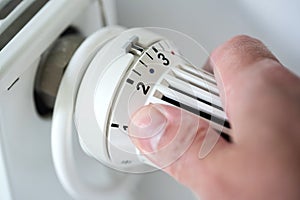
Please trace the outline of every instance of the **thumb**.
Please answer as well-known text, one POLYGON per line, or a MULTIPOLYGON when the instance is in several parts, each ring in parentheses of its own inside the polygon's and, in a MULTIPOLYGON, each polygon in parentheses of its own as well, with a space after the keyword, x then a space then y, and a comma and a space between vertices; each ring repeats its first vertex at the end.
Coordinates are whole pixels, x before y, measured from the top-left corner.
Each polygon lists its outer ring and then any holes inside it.
POLYGON ((223 163, 223 152, 230 144, 225 141, 219 134, 210 127, 208 122, 197 116, 184 110, 172 106, 153 104, 143 107, 132 116, 129 128, 129 134, 133 142, 142 153, 146 157, 156 165, 182 183, 195 190, 205 181, 211 179, 210 174, 216 173, 207 173, 211 170, 215 170, 217 166, 223 166, 217 163, 223 163), (199 152, 201 158, 199 158, 199 152), (209 154, 208 156, 202 156, 209 154))

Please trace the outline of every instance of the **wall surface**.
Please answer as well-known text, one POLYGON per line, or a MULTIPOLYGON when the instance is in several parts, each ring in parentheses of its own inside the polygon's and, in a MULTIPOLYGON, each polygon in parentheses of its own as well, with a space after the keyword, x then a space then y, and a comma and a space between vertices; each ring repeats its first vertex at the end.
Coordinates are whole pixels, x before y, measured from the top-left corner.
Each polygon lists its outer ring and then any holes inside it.
POLYGON ((239 34, 246 34, 258 38, 263 41, 286 66, 298 74, 300 74, 300 58, 299 54, 300 50, 300 2, 296 0, 290 0, 286 1, 280 0, 269 1, 265 0, 254 0, 250 1, 242 0, 223 1, 215 0, 189 0, 185 1, 175 0, 137 0, 117 0, 116 3, 119 24, 128 27, 152 26, 170 28, 185 33, 195 39, 205 48, 210 52, 216 47, 228 39, 239 34))

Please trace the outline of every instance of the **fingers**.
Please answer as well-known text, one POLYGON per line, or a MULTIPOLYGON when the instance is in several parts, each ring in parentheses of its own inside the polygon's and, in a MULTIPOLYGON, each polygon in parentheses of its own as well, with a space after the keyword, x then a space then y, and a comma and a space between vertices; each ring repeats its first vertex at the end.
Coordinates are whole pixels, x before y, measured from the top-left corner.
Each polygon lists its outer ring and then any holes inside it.
POLYGON ((208 66, 212 67, 216 77, 221 94, 220 94, 222 99, 225 104, 225 107, 227 107, 228 102, 226 98, 230 94, 232 90, 239 86, 235 81, 238 76, 241 72, 247 71, 251 67, 261 67, 258 65, 253 65, 253 64, 265 59, 273 60, 277 62, 276 58, 267 48, 263 43, 256 39, 244 35, 240 35, 233 38, 222 45, 212 52, 209 62, 208 66))
POLYGON ((221 91, 221 96, 224 102, 228 102, 226 100, 227 93, 231 93, 232 87, 238 87, 238 85, 233 85, 234 81, 238 74, 246 70, 250 67, 257 66, 252 64, 264 59, 269 59, 277 61, 276 57, 269 51, 263 43, 258 40, 245 35, 241 35, 233 38, 222 45, 212 52, 208 65, 213 69, 221 91))
MULTIPOLYGON (((233 130, 237 128, 237 126, 241 125, 240 121, 249 122, 246 115, 260 115, 253 107, 258 101, 259 97, 263 95, 263 89, 267 89, 263 86, 264 72, 262 71, 266 71, 270 68, 276 66, 282 67, 276 58, 267 48, 263 43, 256 39, 242 35, 233 38, 213 51, 207 66, 213 70, 215 75, 220 92, 220 96, 227 115, 232 124, 233 130), (245 109, 252 111, 247 113, 245 109), (260 91, 257 90, 261 87, 260 91)), ((253 124, 249 125, 253 127, 253 124)))
POLYGON ((176 179, 187 186, 197 188, 199 184, 203 183, 210 178, 207 172, 216 168, 220 164, 213 164, 221 162, 216 160, 225 159, 225 155, 226 149, 230 148, 230 143, 228 143, 217 134, 214 130, 209 127, 209 123, 195 115, 180 109, 171 106, 151 104, 142 108, 138 112, 133 115, 129 128, 129 133, 134 143, 146 157, 159 167, 168 173, 176 179), (196 183, 195 181, 195 173, 200 176, 196 180, 202 180, 196 183))

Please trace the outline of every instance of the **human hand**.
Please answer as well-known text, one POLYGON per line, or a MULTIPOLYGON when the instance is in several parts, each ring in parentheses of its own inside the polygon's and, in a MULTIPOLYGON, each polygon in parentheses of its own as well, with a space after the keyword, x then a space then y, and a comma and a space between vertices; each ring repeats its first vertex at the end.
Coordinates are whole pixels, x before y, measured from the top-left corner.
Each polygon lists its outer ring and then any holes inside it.
POLYGON ((212 150, 206 157, 199 159, 199 152, 207 134, 217 134, 214 130, 209 128, 209 123, 198 117, 185 111, 171 106, 151 104, 142 108, 132 116, 129 130, 132 140, 141 152, 164 171, 189 188, 203 199, 270 199, 274 200, 279 199, 300 199, 300 79, 282 66, 260 41, 246 36, 237 36, 216 49, 211 56, 208 69, 214 71, 225 110, 232 127, 231 136, 232 142, 228 142, 220 137, 212 150), (181 150, 186 150, 178 156, 181 150))

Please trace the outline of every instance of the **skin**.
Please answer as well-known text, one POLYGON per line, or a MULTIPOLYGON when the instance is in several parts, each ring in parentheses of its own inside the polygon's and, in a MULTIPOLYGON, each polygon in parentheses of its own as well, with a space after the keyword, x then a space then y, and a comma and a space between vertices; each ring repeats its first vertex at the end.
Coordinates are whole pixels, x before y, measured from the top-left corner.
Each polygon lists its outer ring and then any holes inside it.
POLYGON ((233 38, 213 51, 205 69, 215 74, 224 108, 232 127, 231 135, 232 142, 227 142, 221 136, 208 155, 203 158, 199 159, 199 152, 207 133, 218 134, 209 128, 209 124, 200 118, 177 108, 164 105, 149 105, 142 108, 132 116, 129 132, 135 145, 154 163, 178 181, 189 188, 200 198, 206 200, 222 199, 227 200, 238 199, 265 200, 300 199, 300 79, 283 66, 273 54, 260 41, 250 37, 241 35, 233 38), (178 149, 182 150, 180 156, 175 155, 178 149), (183 144, 189 144, 184 148, 179 148, 183 144), (162 126, 158 121, 162 121, 162 126))

